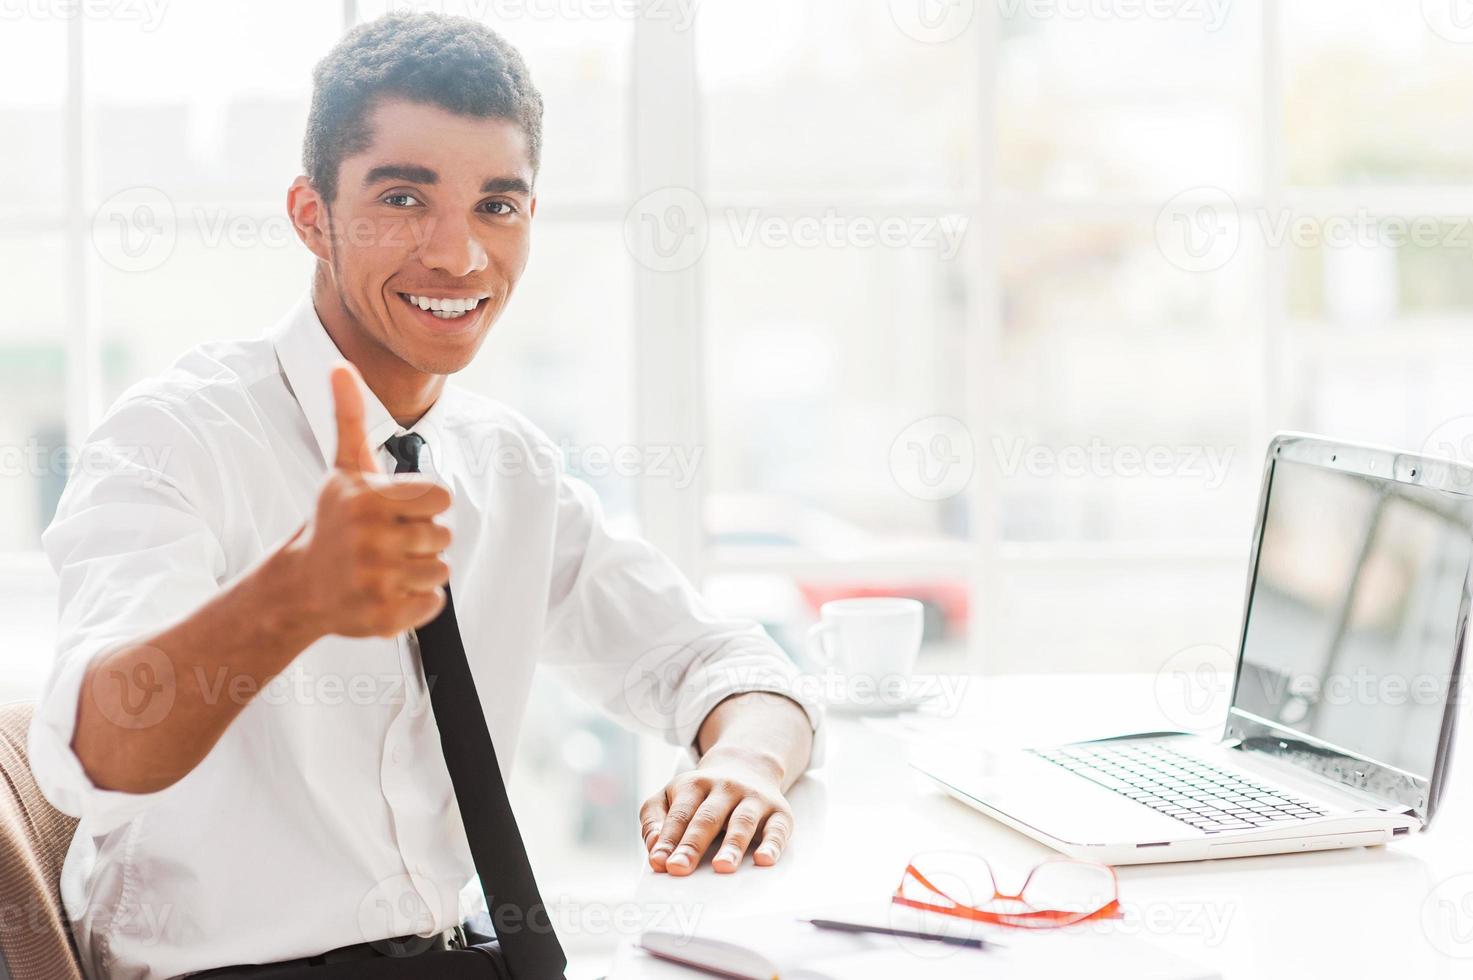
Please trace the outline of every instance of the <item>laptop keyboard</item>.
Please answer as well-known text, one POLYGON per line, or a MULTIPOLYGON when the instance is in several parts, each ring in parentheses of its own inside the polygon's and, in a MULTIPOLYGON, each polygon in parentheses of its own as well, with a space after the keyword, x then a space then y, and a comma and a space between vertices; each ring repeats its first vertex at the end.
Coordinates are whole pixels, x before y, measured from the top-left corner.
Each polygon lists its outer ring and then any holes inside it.
POLYGON ((1155 743, 1134 744, 1125 743, 1113 745, 1078 745, 1032 750, 1037 756, 1161 813, 1210 834, 1281 825, 1325 815, 1326 811, 1288 794, 1270 788, 1234 772, 1218 768, 1199 759, 1155 743))

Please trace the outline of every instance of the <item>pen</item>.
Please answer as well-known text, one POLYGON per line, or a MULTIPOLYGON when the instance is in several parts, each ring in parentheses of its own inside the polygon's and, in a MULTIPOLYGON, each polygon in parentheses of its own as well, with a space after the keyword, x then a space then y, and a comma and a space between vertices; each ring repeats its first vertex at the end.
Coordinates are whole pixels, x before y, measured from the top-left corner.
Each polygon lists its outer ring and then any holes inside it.
POLYGON ((936 934, 924 932, 845 922, 827 919, 802 919, 817 928, 856 933, 869 933, 933 941, 970 948, 983 949, 990 946, 1001 948, 998 944, 974 938, 936 934))

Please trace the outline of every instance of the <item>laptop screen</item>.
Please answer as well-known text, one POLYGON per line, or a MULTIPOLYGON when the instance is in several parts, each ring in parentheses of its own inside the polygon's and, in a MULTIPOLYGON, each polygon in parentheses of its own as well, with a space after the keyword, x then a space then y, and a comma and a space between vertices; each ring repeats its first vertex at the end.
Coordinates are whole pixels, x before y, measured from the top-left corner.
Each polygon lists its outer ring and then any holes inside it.
POLYGON ((1234 708, 1286 730, 1420 778, 1432 777, 1454 667, 1465 583, 1473 555, 1473 500, 1461 494, 1281 458, 1272 465, 1255 576, 1249 600, 1234 708))

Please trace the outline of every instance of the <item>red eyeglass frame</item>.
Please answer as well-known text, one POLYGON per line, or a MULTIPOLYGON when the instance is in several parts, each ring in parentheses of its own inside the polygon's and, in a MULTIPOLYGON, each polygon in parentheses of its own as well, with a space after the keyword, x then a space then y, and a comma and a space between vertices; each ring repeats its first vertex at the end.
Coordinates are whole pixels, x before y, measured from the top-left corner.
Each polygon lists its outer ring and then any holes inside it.
POLYGON ((1113 869, 1107 865, 1065 859, 1045 862, 1031 869, 1017 895, 1008 895, 998 890, 996 873, 985 859, 979 859, 987 868, 993 882, 994 895, 990 901, 1015 901, 1029 908, 1022 912, 994 912, 956 901, 926 878, 913 864, 909 863, 892 899, 892 903, 920 910, 939 913, 969 920, 1021 928, 1054 928, 1100 919, 1117 918, 1121 915, 1118 878, 1113 869), (1113 896, 1110 901, 1094 911, 1076 912, 1060 910, 1034 909, 1021 897, 1035 873, 1044 867, 1059 864, 1072 864, 1107 871, 1113 886, 1113 896), (907 878, 912 878, 929 891, 951 903, 947 905, 938 905, 905 896, 903 892, 907 878))

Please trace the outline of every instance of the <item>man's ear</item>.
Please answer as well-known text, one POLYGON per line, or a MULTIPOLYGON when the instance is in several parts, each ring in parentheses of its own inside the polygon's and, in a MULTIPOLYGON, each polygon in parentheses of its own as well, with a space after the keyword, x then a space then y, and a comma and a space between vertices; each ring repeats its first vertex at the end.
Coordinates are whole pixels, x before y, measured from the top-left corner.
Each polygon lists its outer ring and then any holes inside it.
POLYGON ((329 244, 328 209, 326 203, 308 177, 303 175, 295 178, 289 188, 287 196, 287 211, 299 238, 316 257, 325 262, 331 262, 331 252, 329 244))
POLYGON ((535 217, 538 199, 535 193, 534 193, 529 202, 528 213, 530 217, 535 217))

